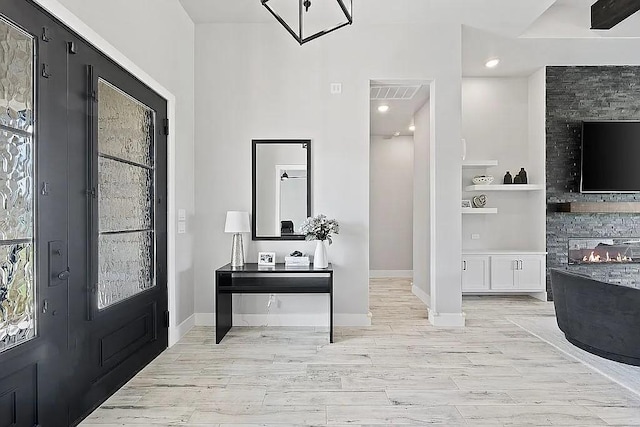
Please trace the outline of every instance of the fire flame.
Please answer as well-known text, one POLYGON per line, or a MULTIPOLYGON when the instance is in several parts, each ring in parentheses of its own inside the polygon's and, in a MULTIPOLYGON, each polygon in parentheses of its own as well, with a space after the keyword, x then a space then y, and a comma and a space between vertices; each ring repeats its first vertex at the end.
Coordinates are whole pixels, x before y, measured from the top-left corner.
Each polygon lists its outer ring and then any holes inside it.
POLYGON ((606 258, 604 259, 598 254, 597 256, 594 251, 592 251, 590 255, 583 257, 583 262, 595 263, 608 262, 633 262, 632 257, 622 256, 619 252, 615 258, 611 258, 608 251, 606 254, 606 258))

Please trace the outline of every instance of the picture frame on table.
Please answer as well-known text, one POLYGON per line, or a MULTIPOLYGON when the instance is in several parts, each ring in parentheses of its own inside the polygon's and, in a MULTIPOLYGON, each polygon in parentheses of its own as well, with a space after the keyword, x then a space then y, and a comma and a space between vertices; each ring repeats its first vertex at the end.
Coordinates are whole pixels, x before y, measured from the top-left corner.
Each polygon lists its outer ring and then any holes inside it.
POLYGON ((471 200, 465 199, 463 199, 461 203, 461 207, 464 208, 473 208, 471 200))
POLYGON ((258 265, 261 266, 275 266, 276 262, 276 253, 274 252, 259 252, 258 255, 258 265))

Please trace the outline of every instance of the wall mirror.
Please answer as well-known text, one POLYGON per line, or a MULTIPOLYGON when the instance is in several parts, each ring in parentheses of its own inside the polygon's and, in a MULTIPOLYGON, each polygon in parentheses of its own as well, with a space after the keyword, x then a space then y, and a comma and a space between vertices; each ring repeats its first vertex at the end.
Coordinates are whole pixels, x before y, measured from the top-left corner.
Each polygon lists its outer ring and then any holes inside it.
POLYGON ((252 236, 253 240, 303 240, 304 236, 299 231, 302 222, 311 215, 311 140, 253 140, 252 161, 253 184, 252 189, 252 236))

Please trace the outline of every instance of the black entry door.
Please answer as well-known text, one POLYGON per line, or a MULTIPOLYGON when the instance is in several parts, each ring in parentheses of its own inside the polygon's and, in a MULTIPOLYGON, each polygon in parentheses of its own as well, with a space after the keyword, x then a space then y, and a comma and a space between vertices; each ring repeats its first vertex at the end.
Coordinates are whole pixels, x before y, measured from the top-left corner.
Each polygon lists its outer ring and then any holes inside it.
POLYGON ((66 100, 58 94, 66 92, 66 60, 64 44, 54 43, 53 39, 61 40, 62 34, 51 19, 36 12, 27 2, 16 0, 1 0, 0 5, 0 296, 0 426, 33 426, 39 423, 55 425, 68 424, 67 396, 59 390, 69 371, 63 363, 67 350, 68 292, 67 269, 68 214, 67 167, 66 100))
POLYGON ((168 327, 166 263, 166 101, 82 40, 73 39, 73 52, 68 55, 69 79, 69 103, 85 107, 69 110, 69 168, 70 220, 69 242, 70 267, 75 273, 70 281, 70 315, 69 334, 74 356, 72 362, 75 370, 76 398, 71 403, 71 421, 81 419, 168 346, 168 327))
POLYGON ((63 426, 76 424, 167 347, 166 218, 166 101, 32 3, 24 0, 0 0, 0 426, 63 426))

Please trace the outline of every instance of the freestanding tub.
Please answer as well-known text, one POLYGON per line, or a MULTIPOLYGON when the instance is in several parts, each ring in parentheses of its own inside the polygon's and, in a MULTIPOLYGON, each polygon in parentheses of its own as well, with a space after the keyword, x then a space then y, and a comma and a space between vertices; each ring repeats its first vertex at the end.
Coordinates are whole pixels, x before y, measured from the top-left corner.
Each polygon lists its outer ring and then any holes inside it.
POLYGON ((640 290, 599 281, 586 276, 569 272, 565 270, 553 269, 551 273, 553 297, 558 325, 569 341, 578 347, 601 357, 631 365, 640 366, 640 290))

